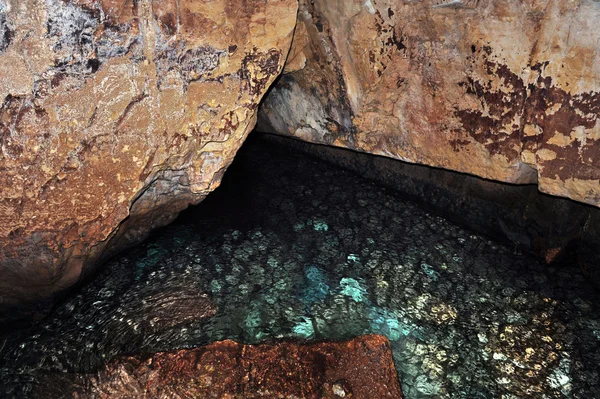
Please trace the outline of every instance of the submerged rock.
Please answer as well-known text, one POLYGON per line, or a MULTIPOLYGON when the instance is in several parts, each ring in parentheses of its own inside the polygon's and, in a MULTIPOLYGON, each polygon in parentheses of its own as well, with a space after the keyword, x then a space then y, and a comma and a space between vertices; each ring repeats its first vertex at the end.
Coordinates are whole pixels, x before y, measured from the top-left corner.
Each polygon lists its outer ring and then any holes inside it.
POLYGON ((140 330, 144 331, 149 335, 164 332, 174 327, 191 323, 213 316, 217 310, 208 297, 193 287, 181 287, 177 290, 170 289, 166 291, 157 286, 153 292, 144 293, 144 290, 136 291, 134 295, 126 295, 123 299, 123 314, 130 314, 136 322, 132 321, 140 330), (143 299, 139 300, 141 294, 143 299))
MULTIPOLYGON (((274 344, 244 345, 229 340, 217 342, 200 348, 170 352, 122 357, 111 362, 95 376, 79 375, 70 384, 67 379, 59 380, 61 394, 72 392, 68 397, 83 398, 177 398, 181 397, 250 398, 353 398, 357 399, 386 398, 401 399, 402 395, 393 361, 389 342, 384 336, 369 335, 356 338, 346 342, 330 342, 303 344, 287 342, 274 344)), ((40 396, 52 395, 56 381, 46 386, 40 396)))
POLYGON ((152 229, 171 222, 180 211, 192 203, 198 203, 220 183, 221 177, 255 122, 257 105, 269 86, 283 68, 295 24, 297 4, 295 0, 254 1, 238 0, 199 2, 187 0, 152 1, 104 0, 0 0, 0 241, 0 304, 5 305, 45 298, 77 282, 100 259, 143 239, 152 229))

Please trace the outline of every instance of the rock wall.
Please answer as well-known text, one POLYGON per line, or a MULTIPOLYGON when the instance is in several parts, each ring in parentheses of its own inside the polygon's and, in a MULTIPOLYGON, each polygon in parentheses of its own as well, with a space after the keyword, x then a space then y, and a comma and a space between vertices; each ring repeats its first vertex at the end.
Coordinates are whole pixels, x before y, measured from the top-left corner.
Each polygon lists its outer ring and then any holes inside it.
POLYGON ((221 176, 256 121, 257 107, 264 93, 283 68, 296 20, 297 0, 217 0, 213 1, 173 0, 0 0, 0 304, 5 305, 44 298, 77 282, 99 260, 144 238, 150 230, 167 223, 189 204, 197 203, 219 184, 221 176))
POLYGON ((600 33, 600 3, 592 0, 416 0, 411 1, 373 0, 301 0, 298 23, 285 74, 264 101, 259 118, 259 130, 295 136, 307 141, 344 147, 416 163, 449 169, 509 183, 537 183, 541 191, 600 206, 600 33))

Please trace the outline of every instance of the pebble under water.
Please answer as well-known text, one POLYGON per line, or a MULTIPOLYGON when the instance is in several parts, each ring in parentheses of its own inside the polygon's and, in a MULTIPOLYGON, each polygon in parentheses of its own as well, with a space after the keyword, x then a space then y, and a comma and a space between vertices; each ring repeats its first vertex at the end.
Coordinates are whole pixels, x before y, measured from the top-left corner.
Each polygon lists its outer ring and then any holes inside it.
POLYGON ((305 156, 250 139, 227 173, 220 189, 143 244, 103 266, 99 276, 56 307, 50 316, 33 326, 9 332, 0 337, 0 397, 28 397, 42 376, 92 372, 115 355, 193 347, 228 338, 248 344, 283 339, 346 339, 369 332, 388 336, 406 399, 429 398, 600 398, 600 319, 598 294, 574 266, 549 267, 530 257, 427 212, 401 196, 346 171, 305 156), (185 298, 165 313, 163 298, 185 298), (197 308, 202 301, 212 301, 216 314, 197 308))

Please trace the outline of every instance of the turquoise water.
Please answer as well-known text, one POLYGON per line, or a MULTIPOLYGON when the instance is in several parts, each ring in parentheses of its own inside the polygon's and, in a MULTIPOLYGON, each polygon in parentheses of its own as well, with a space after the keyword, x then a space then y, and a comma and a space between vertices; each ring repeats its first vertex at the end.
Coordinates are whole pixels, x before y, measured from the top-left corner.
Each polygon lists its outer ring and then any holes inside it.
POLYGON ((410 201, 352 174, 307 157, 251 141, 235 161, 220 188, 204 202, 140 246, 105 265, 100 276, 57 307, 50 317, 27 329, 13 331, 0 338, 0 372, 6 396, 27 397, 42 375, 64 376, 76 372, 93 372, 103 361, 120 354, 192 347, 227 338, 249 343, 288 339, 345 339, 369 332, 388 336, 406 398, 600 398, 600 319, 598 295, 574 266, 545 267, 532 258, 426 212, 410 201), (191 319, 187 309, 174 308, 166 327, 148 325, 154 311, 147 306, 158 295, 183 292, 187 297, 206 294, 217 309, 215 316, 200 320, 191 319))

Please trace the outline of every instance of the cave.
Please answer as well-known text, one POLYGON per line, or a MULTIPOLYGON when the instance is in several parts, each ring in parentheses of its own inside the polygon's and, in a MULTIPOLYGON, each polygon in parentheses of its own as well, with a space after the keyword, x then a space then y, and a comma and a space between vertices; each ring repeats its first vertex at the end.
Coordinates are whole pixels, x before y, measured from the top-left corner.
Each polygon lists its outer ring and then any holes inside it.
MULTIPOLYGON (((598 391, 600 315, 598 286, 577 259, 586 248, 584 236, 576 239, 553 226, 558 210, 568 222, 597 209, 538 193, 536 187, 507 185, 460 174, 256 132, 251 134, 226 173, 220 186, 198 205, 185 210, 174 222, 151 235, 145 242, 110 259, 84 285, 62 297, 49 314, 29 325, 4 324, 0 349, 1 369, 8 397, 128 397, 145 394, 154 397, 178 397, 186 393, 194 397, 231 394, 246 397, 268 396, 269 379, 285 378, 286 366, 317 388, 293 387, 293 380, 273 386, 300 397, 392 397, 401 390, 381 390, 390 383, 379 374, 392 368, 405 398, 454 397, 595 397, 598 391), (387 337, 384 344, 366 341, 371 358, 346 349, 358 364, 362 379, 351 380, 320 371, 305 371, 314 365, 287 347, 274 356, 272 348, 251 356, 227 345, 268 345, 372 339, 377 336, 387 337), (179 353, 174 366, 163 359, 164 376, 149 377, 156 369, 142 369, 150 354, 202 348, 219 345, 211 350, 248 361, 266 381, 237 387, 227 378, 239 371, 210 350, 190 359, 179 353), (533 244, 540 235, 563 244, 563 252, 550 259, 533 244), (202 370, 188 380, 172 382, 176 368, 202 370), (541 209, 525 218, 518 211, 528 206, 541 209)), ((328 348, 325 370, 339 360, 328 348)))
POLYGON ((595 0, 366 0, 167 0, 0 0, 0 398, 466 398, 600 398, 600 143, 600 3, 595 0))

